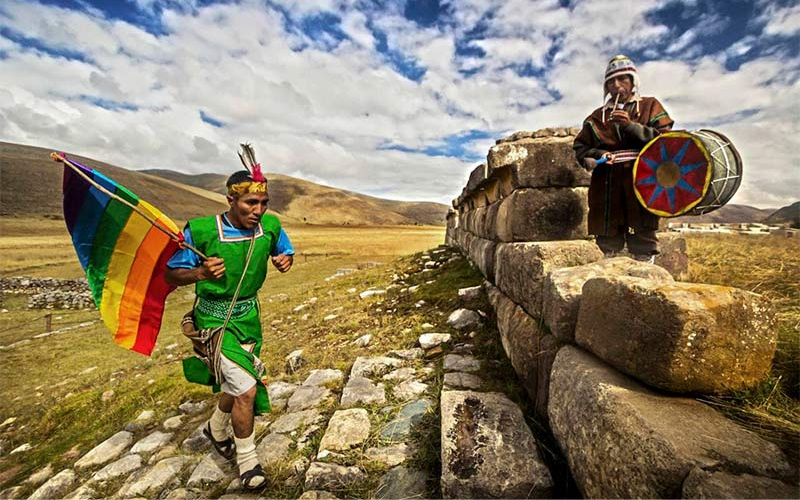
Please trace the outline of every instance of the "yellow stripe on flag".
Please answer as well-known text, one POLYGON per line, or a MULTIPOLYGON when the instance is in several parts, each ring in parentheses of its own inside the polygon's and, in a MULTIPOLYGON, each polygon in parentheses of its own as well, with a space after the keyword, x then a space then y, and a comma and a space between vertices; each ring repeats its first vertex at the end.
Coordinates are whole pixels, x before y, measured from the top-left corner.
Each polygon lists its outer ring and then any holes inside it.
POLYGON ((119 321, 118 317, 120 305, 134 258, 138 249, 151 227, 150 223, 134 211, 130 216, 125 226, 119 235, 108 266, 101 299, 100 312, 105 324, 114 337, 115 342, 124 347, 130 348, 135 340, 135 332, 118 332, 119 321))

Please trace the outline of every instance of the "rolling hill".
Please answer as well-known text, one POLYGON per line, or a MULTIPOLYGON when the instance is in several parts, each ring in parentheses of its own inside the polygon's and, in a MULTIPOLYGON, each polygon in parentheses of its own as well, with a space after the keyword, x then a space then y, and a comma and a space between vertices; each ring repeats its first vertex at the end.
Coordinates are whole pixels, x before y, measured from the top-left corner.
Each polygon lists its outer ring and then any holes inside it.
POLYGON ((728 204, 718 209, 701 216, 685 216, 666 219, 667 222, 678 223, 731 223, 764 222, 776 209, 761 209, 745 205, 728 204))
MULTIPOLYGON (((391 201, 341 190, 278 174, 266 174, 270 180, 270 211, 277 213, 284 224, 382 225, 443 225, 448 206, 436 203, 391 201)), ((206 174, 190 175, 170 170, 131 170, 77 155, 68 155, 77 161, 100 171, 160 209, 180 225, 188 219, 223 211, 227 208, 224 185, 227 175, 219 174, 206 174)), ((23 216, 62 218, 61 194, 62 167, 49 158, 52 149, 9 143, 0 141, 0 217, 23 216)))
MULTIPOLYGON (((431 202, 407 202, 388 200, 326 186, 276 173, 268 173, 270 197, 270 208, 283 216, 287 216, 311 224, 388 225, 444 225, 448 206, 431 202)), ((145 170, 144 172, 182 183, 221 193, 226 193, 225 182, 228 175, 218 174, 203 174, 191 175, 169 170, 145 170)))
POLYGON ((788 206, 779 209, 766 218, 764 222, 770 224, 788 224, 794 228, 800 228, 800 200, 788 206))

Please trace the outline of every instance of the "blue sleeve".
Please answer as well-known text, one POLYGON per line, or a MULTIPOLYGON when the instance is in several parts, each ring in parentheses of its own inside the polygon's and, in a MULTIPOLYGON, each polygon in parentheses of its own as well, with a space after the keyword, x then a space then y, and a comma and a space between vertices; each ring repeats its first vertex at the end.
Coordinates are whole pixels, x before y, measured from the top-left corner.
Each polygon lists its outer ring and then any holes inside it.
POLYGON ((270 254, 272 256, 276 256, 281 254, 290 255, 294 255, 295 251, 285 231, 281 228, 277 242, 270 254))
MULTIPOLYGON (((192 251, 186 248, 179 248, 167 262, 167 267, 172 268, 193 268, 201 264, 199 256, 192 251)), ((183 233, 185 241, 190 245, 195 246, 188 225, 184 229, 183 233)))

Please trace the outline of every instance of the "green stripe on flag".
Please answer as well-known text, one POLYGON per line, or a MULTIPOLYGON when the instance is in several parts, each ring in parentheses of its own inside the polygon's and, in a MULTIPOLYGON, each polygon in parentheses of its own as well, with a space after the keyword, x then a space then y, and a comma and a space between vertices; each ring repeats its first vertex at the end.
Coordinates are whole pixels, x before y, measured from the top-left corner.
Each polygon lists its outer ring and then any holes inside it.
MULTIPOLYGON (((100 220, 95 236, 89 261, 86 271, 95 304, 99 308, 108 267, 115 245, 133 210, 120 202, 112 199, 107 206, 100 220)), ((115 194, 134 205, 138 204, 138 197, 118 184, 115 194)))

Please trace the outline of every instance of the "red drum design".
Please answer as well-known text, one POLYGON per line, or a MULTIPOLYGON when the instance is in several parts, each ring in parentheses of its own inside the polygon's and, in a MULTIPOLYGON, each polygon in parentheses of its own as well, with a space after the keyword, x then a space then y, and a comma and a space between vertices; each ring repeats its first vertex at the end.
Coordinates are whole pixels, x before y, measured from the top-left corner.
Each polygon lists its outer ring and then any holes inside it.
POLYGON ((634 191, 639 201, 648 211, 662 217, 673 217, 681 215, 702 215, 721 207, 730 200, 740 185, 742 170, 741 157, 725 135, 709 130, 701 129, 696 131, 671 131, 660 135, 646 145, 635 161, 633 169, 634 191))

